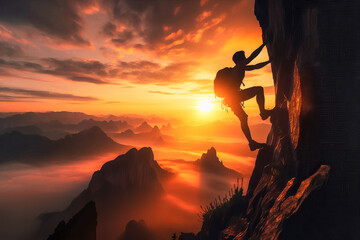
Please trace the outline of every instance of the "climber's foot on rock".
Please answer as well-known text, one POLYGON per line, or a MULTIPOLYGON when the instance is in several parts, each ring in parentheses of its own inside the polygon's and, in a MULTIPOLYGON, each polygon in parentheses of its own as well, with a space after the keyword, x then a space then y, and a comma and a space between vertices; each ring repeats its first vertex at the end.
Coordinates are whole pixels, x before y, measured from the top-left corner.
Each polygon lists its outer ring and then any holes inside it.
POLYGON ((262 120, 266 120, 271 114, 271 110, 264 110, 264 111, 260 113, 261 118, 262 120))
POLYGON ((264 148, 266 145, 265 143, 259 143, 253 140, 249 143, 250 150, 253 151, 257 150, 258 149, 264 148))

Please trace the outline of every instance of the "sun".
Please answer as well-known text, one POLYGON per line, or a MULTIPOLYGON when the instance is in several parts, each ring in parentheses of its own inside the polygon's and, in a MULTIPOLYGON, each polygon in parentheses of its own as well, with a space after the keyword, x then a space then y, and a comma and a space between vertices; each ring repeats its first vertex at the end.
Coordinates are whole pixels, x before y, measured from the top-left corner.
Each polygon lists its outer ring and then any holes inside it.
POLYGON ((213 104, 211 102, 207 101, 201 101, 199 105, 199 108, 201 112, 208 112, 212 110, 213 108, 213 104))

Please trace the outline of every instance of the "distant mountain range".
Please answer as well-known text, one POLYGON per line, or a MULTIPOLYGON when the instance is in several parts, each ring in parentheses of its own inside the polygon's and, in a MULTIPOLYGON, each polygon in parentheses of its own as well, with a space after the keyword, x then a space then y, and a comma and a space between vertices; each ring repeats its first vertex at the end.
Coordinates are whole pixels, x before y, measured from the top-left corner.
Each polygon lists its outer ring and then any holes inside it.
POLYGON ((18 161, 33 164, 43 164, 53 160, 69 161, 77 158, 95 154, 113 151, 123 151, 131 147, 119 144, 118 144, 109 137, 98 127, 93 127, 75 134, 68 135, 58 140, 51 140, 46 137, 34 134, 24 134, 18 131, 10 132, 0 135, 0 162, 18 161))
POLYGON ((152 128, 149 124, 150 128, 146 127, 147 131, 143 131, 139 133, 135 133, 133 130, 129 129, 123 132, 119 133, 112 134, 113 137, 120 141, 125 141, 130 143, 137 142, 144 144, 148 144, 156 146, 159 146, 168 144, 173 138, 169 136, 165 135, 162 134, 160 130, 156 125, 152 128))
POLYGON ((49 122, 54 121, 58 121, 65 125, 70 124, 77 124, 84 120, 88 120, 92 119, 96 121, 120 121, 129 123, 131 125, 136 125, 140 124, 145 121, 155 122, 163 124, 167 122, 163 119, 155 116, 143 116, 130 114, 117 116, 113 115, 103 115, 99 116, 91 115, 79 112, 73 112, 62 111, 58 112, 37 112, 15 113, 0 113, 0 129, 20 126, 35 125, 41 123, 49 122))
POLYGON ((37 235, 34 239, 42 239, 52 232, 59 221, 63 220, 67 221, 85 205, 88 201, 95 201, 98 213, 98 229, 101 239, 113 239, 121 235, 121 230, 129 220, 133 218, 143 214, 143 208, 146 207, 162 195, 163 189, 159 179, 170 177, 172 173, 162 169, 154 159, 154 156, 151 148, 143 148, 139 150, 133 148, 125 154, 119 156, 115 159, 104 164, 101 169, 95 172, 92 177, 87 188, 76 197, 64 211, 44 214, 41 215, 42 225, 37 235))

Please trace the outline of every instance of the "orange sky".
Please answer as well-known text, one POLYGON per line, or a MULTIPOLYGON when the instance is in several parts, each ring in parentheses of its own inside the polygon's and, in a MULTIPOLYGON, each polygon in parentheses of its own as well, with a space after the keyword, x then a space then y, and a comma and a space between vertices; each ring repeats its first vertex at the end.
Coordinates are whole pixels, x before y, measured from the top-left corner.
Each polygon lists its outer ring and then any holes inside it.
MULTIPOLYGON (((188 121, 205 121, 234 117, 220 110, 220 101, 214 97, 212 82, 217 70, 233 64, 231 58, 234 51, 245 50, 247 56, 261 44, 261 32, 253 12, 254 0, 232 1, 198 0, 176 1, 103 0, 78 0, 37 5, 35 1, 27 1, 29 5, 14 10, 14 3, 7 3, 7 13, 0 13, 0 108, 2 112, 43 111, 79 111, 94 114, 153 114, 168 118, 178 118, 188 121), (210 112, 203 112, 199 110, 200 103, 205 101, 215 105, 210 112)), ((255 85, 272 86, 271 74, 268 67, 247 74, 245 81, 246 87, 255 85)), ((246 104, 248 114, 259 114, 254 100, 246 104)), ((273 105, 272 88, 266 88, 268 106, 273 105)), ((267 53, 265 49, 255 61, 267 61, 267 53)))

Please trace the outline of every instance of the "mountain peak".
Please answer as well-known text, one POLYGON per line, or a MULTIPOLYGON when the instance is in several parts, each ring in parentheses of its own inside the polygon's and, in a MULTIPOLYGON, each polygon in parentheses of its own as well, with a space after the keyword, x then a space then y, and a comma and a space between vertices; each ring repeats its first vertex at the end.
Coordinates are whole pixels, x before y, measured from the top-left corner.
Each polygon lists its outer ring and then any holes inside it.
POLYGON ((109 186, 118 192, 120 191, 118 190, 127 191, 130 186, 132 190, 136 190, 147 191, 151 189, 155 191, 162 191, 162 188, 158 180, 156 172, 153 167, 154 157, 151 147, 145 147, 138 150, 135 148, 130 149, 127 153, 120 155, 115 159, 104 164, 99 171, 95 172, 89 184, 89 189, 93 194, 97 194, 98 191, 102 189, 109 189, 109 186))
POLYGON ((203 153, 201 157, 198 161, 202 163, 218 163, 222 164, 222 162, 220 162, 218 157, 217 156, 216 149, 214 147, 210 147, 212 148, 208 149, 207 153, 203 153))
POLYGON ((151 131, 153 129, 145 120, 143 123, 138 126, 135 130, 137 132, 144 132, 151 131))
POLYGON ((241 174, 234 170, 226 167, 223 163, 217 156, 216 149, 212 146, 207 152, 202 154, 201 158, 193 163, 199 167, 201 171, 204 171, 224 176, 233 177, 237 178, 241 177, 241 174))

